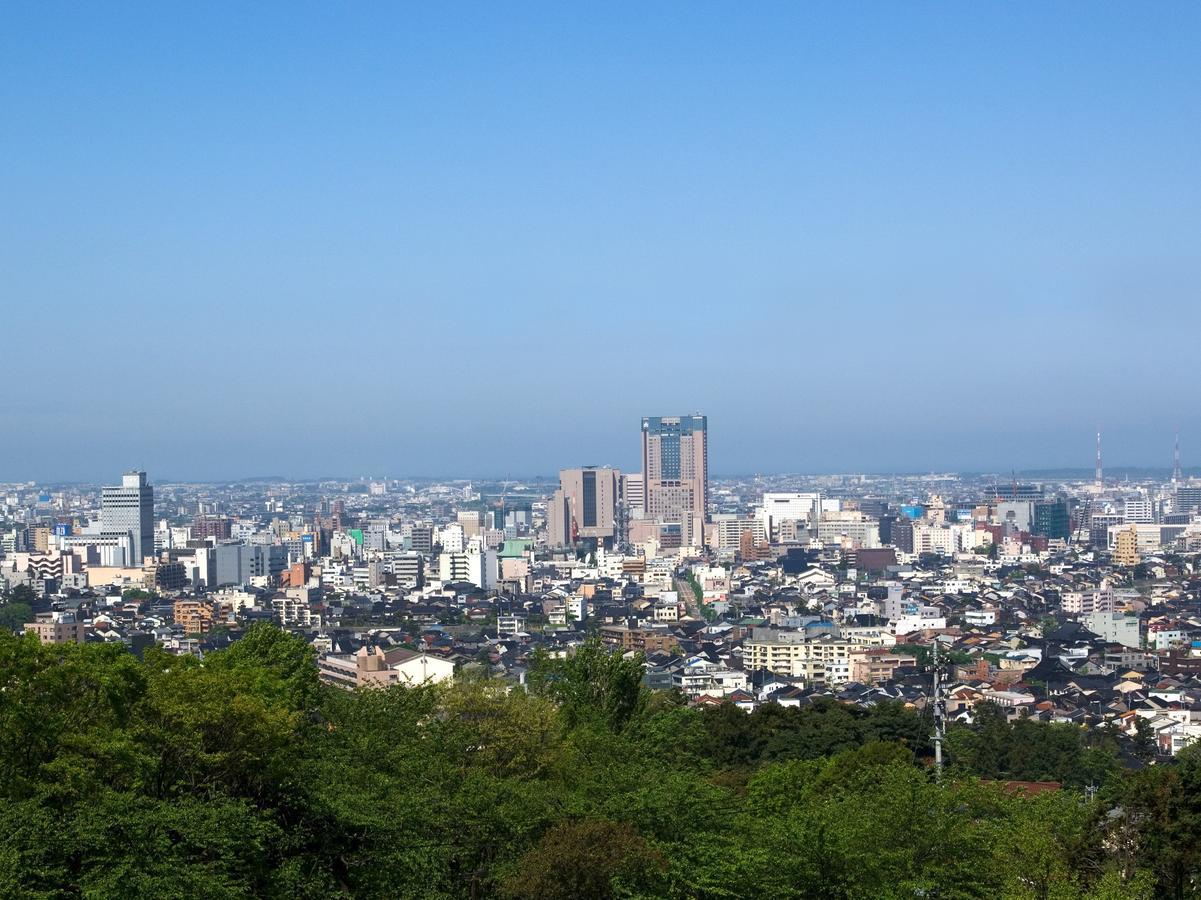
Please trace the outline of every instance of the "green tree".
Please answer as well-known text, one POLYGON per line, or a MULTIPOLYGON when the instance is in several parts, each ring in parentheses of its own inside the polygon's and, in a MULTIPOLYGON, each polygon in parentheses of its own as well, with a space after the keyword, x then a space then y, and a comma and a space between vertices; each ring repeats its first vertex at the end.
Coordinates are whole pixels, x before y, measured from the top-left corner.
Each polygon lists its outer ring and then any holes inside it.
POLYGON ((0 628, 12 632, 18 631, 23 625, 34 621, 35 617, 32 607, 27 603, 19 601, 9 601, 0 606, 0 628))
POLYGON ((517 861, 514 871, 502 883, 502 895, 520 900, 575 900, 579 898, 609 898, 635 890, 648 888, 668 866, 663 854, 654 849, 628 824, 600 820, 563 821, 552 827, 539 842, 517 861))
POLYGON ((1132 737, 1132 749, 1136 757, 1143 761, 1148 762, 1153 759, 1157 751, 1156 738, 1154 731, 1147 720, 1140 716, 1135 719, 1135 733, 1132 737))
POLYGON ((536 652, 531 659, 528 681, 533 692, 553 699, 559 704, 568 727, 575 727, 587 721, 594 721, 616 730, 624 728, 646 705, 649 692, 643 685, 643 661, 640 654, 627 658, 619 653, 610 652, 595 638, 586 642, 562 658, 554 658, 541 651, 536 652))

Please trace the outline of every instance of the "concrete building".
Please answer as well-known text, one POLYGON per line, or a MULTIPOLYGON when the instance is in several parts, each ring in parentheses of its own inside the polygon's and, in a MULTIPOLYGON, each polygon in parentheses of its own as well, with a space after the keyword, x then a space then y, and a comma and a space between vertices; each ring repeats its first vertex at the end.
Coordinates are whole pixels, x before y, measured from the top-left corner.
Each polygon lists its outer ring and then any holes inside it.
POLYGON ((667 629, 641 628, 632 628, 622 625, 606 625, 599 628, 599 636, 603 643, 610 648, 619 648, 624 651, 634 650, 649 653, 662 651, 667 652, 678 651, 678 638, 667 629))
POLYGON ((589 540, 608 546, 612 544, 615 535, 617 506, 621 501, 622 478, 620 472, 611 468, 584 467, 560 470, 560 485, 548 503, 547 514, 548 544, 553 547, 568 546, 580 540, 589 540))
POLYGON ((251 583, 252 579, 264 577, 279 578, 288 566, 287 549, 281 545, 269 544, 246 544, 239 541, 220 542, 215 548, 214 561, 215 582, 215 586, 243 585, 251 583))
POLYGON ((498 551, 492 547, 486 547, 480 538, 473 538, 466 551, 468 574, 467 580, 485 590, 491 590, 496 587, 499 575, 498 551))
POLYGON ((44 644, 85 643, 86 624, 77 620, 73 613, 39 613, 35 618, 35 622, 24 625, 24 632, 37 635, 39 641, 44 644))
POLYGON ((1137 498, 1128 498, 1123 501, 1123 524, 1152 524, 1156 521, 1155 516, 1154 505, 1150 499, 1143 497, 1137 498))
POLYGON ((1140 560, 1138 545, 1138 530, 1133 524, 1129 528, 1124 528, 1117 533, 1114 541, 1112 558, 1115 565, 1122 566, 1136 566, 1140 560))
POLYGON ((1011 526, 1013 530, 1023 532, 1030 532, 1033 528, 1035 505, 1033 501, 1004 501, 997 504, 996 518, 999 524, 1011 526))
POLYGON ((102 535, 130 534, 131 539, 131 564, 140 565, 145 559, 154 555, 153 487, 147 483, 146 472, 132 471, 122 475, 122 484, 118 487, 106 487, 102 489, 100 522, 102 535))
POLYGON ((841 500, 834 498, 824 498, 816 492, 765 492, 762 496, 761 504, 755 515, 761 520, 768 539, 774 541, 781 539, 781 529, 784 523, 797 523, 800 530, 806 530, 825 513, 836 513, 841 511, 841 500))
POLYGON ((728 695, 747 688, 748 678, 745 671, 731 669, 721 663, 715 663, 701 655, 688 658, 679 669, 672 674, 672 685, 686 697, 695 698, 702 696, 719 697, 728 695))
POLYGON ((708 499, 707 422, 705 415, 677 417, 647 417, 642 419, 642 459, 646 516, 664 522, 680 522, 683 532, 683 541, 693 546, 703 541, 703 525, 707 518, 708 499))
POLYGON ((1109 614, 1115 610, 1115 596, 1109 581, 1102 581, 1098 587, 1082 590, 1064 591, 1061 595, 1061 608, 1065 613, 1078 616, 1090 616, 1094 614, 1109 614))
POLYGON ((359 687, 386 687, 396 684, 419 684, 443 682, 452 679, 454 674, 454 661, 403 648, 386 650, 361 647, 356 654, 326 655, 318 659, 319 677, 328 683, 348 689, 359 687))
POLYGON ((419 553, 428 555, 432 553, 434 541, 434 528, 432 524, 426 523, 416 523, 406 528, 406 533, 409 549, 419 553))
POLYGON ((1137 649, 1141 647, 1140 628, 1139 618, 1120 613, 1104 612, 1096 612, 1089 615, 1080 616, 1078 620, 1083 626, 1109 643, 1116 643, 1128 647, 1137 649))
POLYGON ((877 520, 858 512, 824 512, 817 526, 817 538, 824 544, 849 544, 857 548, 874 549, 880 547, 879 524, 877 520))
POLYGON ((1173 508, 1176 513, 1194 513, 1201 510, 1201 486, 1193 485, 1183 485, 1176 488, 1173 508))
POLYGON ((460 552, 444 552, 438 555, 439 569, 439 577, 442 582, 469 581, 469 565, 466 553, 460 552))
POLYGON ((909 655, 895 653, 884 647, 863 647, 851 651, 849 655, 850 663, 850 680, 860 684, 878 684, 894 678, 898 669, 904 667, 915 667, 916 659, 909 655))
POLYGON ((803 632, 772 632, 767 629, 755 629, 751 638, 743 642, 743 664, 747 670, 764 669, 780 675, 804 679, 807 683, 816 684, 833 683, 831 676, 838 678, 836 673, 846 669, 847 680, 850 676, 850 654, 863 646, 849 640, 825 636, 810 638, 803 632))
POLYGON ((205 634, 212 630, 214 618, 214 612, 212 603, 196 599, 176 599, 173 605, 173 616, 175 624, 181 627, 186 634, 205 634))
POLYGON ((969 523, 961 524, 944 525, 915 521, 912 525, 912 553, 931 553, 950 556, 958 552, 973 550, 975 543, 974 527, 969 523))
POLYGON ((621 493, 628 507, 631 518, 642 518, 645 514, 645 481, 642 473, 636 474, 625 474, 621 475, 622 483, 622 489, 621 493))
POLYGON ((389 561, 390 569, 398 585, 420 589, 424 584, 424 557, 420 552, 410 551, 390 554, 389 561))
POLYGON ((457 523, 462 527, 464 534, 466 540, 479 535, 482 531, 484 527, 484 517, 483 512, 476 510, 466 510, 458 512, 457 517, 457 523))
POLYGON ((713 517, 716 531, 716 543, 717 549, 725 551, 735 551, 740 550, 743 532, 750 532, 752 544, 767 544, 767 538, 762 519, 756 518, 740 517, 732 514, 725 514, 713 517))
POLYGON ((271 604, 274 621, 282 627, 316 627, 321 625, 320 615, 312 609, 309 602, 307 589, 290 589, 283 594, 278 594, 271 598, 271 604))

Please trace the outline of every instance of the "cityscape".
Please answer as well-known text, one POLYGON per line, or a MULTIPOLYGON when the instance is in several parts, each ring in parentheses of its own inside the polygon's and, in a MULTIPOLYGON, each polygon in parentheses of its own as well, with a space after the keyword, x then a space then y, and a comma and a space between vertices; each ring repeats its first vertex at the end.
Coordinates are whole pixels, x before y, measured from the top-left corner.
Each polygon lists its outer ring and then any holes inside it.
POLYGON ((641 419, 639 472, 588 464, 530 480, 439 480, 378 477, 349 480, 155 484, 147 471, 128 471, 106 486, 23 483, 1 485, 3 524, 0 565, 3 626, 44 648, 107 647, 137 659, 217 660, 264 627, 292 635, 318 682, 334 692, 419 691, 444 685, 485 684, 502 693, 536 691, 550 663, 601 654, 626 664, 636 690, 714 717, 729 709, 748 723, 771 710, 822 711, 831 704, 869 716, 894 709, 909 717, 908 750, 941 781, 945 769, 990 775, 1013 797, 1099 790, 1114 768, 1169 766, 1201 736, 1201 482, 1185 471, 1177 436, 1170 469, 1156 477, 1107 476, 1098 433, 1094 474, 1046 478, 972 474, 709 476, 708 417, 695 414, 641 419), (965 735, 1008 727, 1007 741, 1034 725, 1052 730, 1010 750, 1010 762, 983 763, 965 735), (1075 748, 1044 759, 1039 743, 1068 736, 1075 748), (1087 755, 1109 756, 1099 770, 1087 755))
POLYGON ((756 476, 742 479, 711 479, 706 415, 643 417, 640 472, 589 465, 526 481, 363 479, 348 481, 154 485, 145 471, 126 472, 115 486, 4 484, 1 579, 8 625, 48 644, 97 642, 199 657, 226 647, 258 621, 292 630, 313 647, 322 679, 344 687, 436 681, 467 671, 521 686, 536 652, 568 653, 594 638, 615 651, 642 653, 647 687, 677 692, 691 704, 798 705, 821 695, 869 707, 884 696, 925 710, 933 701, 927 662, 935 646, 957 663, 945 682, 948 721, 971 722, 976 703, 990 700, 1017 716, 1152 737, 1156 754, 1170 758, 1201 735, 1201 718, 1186 713, 1201 697, 1191 682, 1201 671, 1201 616, 1193 566, 1201 546, 1201 480, 1184 476, 1177 439, 1165 478, 1106 478, 1098 433, 1095 477, 1038 481, 993 475, 756 476))
POLYGON ((5 370, 0 417, 0 900, 999 900, 1201 900, 1201 367, 1186 338, 1201 331, 1201 4, 800 3, 628 3, 80 4, 0 3, 0 296, 5 370))

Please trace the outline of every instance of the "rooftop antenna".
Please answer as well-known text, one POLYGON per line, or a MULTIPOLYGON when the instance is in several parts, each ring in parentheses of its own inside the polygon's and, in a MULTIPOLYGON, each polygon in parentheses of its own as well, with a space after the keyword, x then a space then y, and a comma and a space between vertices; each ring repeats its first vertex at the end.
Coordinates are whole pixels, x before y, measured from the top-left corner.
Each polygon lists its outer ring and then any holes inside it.
POLYGON ((1175 435, 1172 482, 1178 485, 1182 480, 1180 457, 1179 429, 1177 428, 1175 435))
POLYGON ((1098 487, 1103 486, 1103 472, 1102 461, 1101 434, 1099 430, 1096 435, 1096 463, 1095 480, 1098 487))

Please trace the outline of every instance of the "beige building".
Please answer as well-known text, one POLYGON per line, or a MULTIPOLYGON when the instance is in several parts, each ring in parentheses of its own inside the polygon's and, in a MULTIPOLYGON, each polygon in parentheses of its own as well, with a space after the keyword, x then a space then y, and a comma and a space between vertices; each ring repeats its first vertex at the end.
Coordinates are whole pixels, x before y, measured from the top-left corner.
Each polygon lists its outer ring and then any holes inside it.
POLYGON ((132 586, 141 588, 145 586, 145 570, 141 567, 101 566, 93 566, 89 565, 86 569, 87 582, 89 587, 111 586, 126 587, 132 586))
POLYGON ((457 517, 457 523, 462 527, 465 538, 468 539, 477 536, 482 532, 484 525, 484 517, 482 512, 477 510, 468 510, 458 512, 457 517))
POLYGON ((878 684, 889 680, 894 677, 898 668, 915 666, 915 657, 895 653, 884 647, 865 647, 851 651, 850 658, 851 669, 850 673, 851 681, 862 684, 878 684))
POLYGON ((386 687, 399 684, 417 685, 451 680, 454 675, 454 663, 450 660, 403 648, 383 649, 362 647, 354 654, 337 655, 327 654, 318 660, 320 678, 328 683, 350 689, 358 687, 386 687))
POLYGON ((615 535, 617 505, 621 500, 622 477, 620 471, 610 468, 584 467, 560 470, 560 485, 548 503, 547 514, 548 542, 552 547, 566 546, 583 539, 593 540, 603 544, 611 544, 615 535))
POLYGON ((24 624, 24 632, 36 634, 41 644, 85 643, 86 624, 78 620, 71 613, 41 613, 36 616, 35 622, 24 624))
POLYGON ((779 632, 769 639, 752 638, 744 642, 743 664, 747 670, 762 669, 781 675, 803 679, 809 683, 825 683, 841 680, 838 674, 844 671, 849 675, 851 653, 861 647, 850 640, 829 637, 807 638, 801 632, 779 632))
POLYGON ((1113 564, 1120 566, 1136 566, 1140 561, 1140 556, 1138 548, 1138 531, 1133 525, 1121 531, 1116 535, 1113 552, 1113 564))
POLYGON ((643 475, 639 474, 625 474, 621 475, 622 487, 622 496, 629 507, 632 518, 639 518, 644 515, 645 503, 645 483, 643 475))
POLYGON ((1098 587, 1085 590, 1064 591, 1061 595, 1061 608, 1066 613, 1074 615, 1090 615, 1096 613, 1110 613, 1116 608, 1114 592, 1109 580, 1103 580, 1098 587))
POLYGON ((734 551, 741 549, 742 536, 744 532, 749 532, 753 543, 763 544, 767 543, 767 536, 762 519, 747 517, 741 517, 731 514, 725 514, 715 518, 716 545, 719 550, 734 551))
POLYGON ((665 522, 680 522, 685 544, 694 546, 703 540, 703 526, 707 516, 708 502, 707 420, 704 415, 677 417, 646 417, 642 419, 642 457, 646 517, 665 522))
POLYGON ((181 626, 186 634, 204 634, 210 632, 213 627, 214 618, 213 603, 195 599, 176 599, 173 604, 173 616, 175 624, 181 626))

